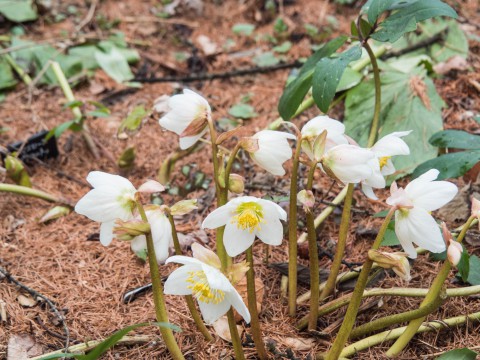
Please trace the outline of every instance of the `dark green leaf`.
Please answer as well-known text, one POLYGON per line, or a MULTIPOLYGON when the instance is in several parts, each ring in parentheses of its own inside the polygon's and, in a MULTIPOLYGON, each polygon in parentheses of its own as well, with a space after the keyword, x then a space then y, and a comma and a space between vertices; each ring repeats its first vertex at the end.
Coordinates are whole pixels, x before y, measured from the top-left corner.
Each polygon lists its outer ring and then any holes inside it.
POLYGON ((376 218, 385 218, 387 215, 389 211, 390 210, 384 210, 374 214, 373 217, 376 218))
POLYGON ((144 117, 146 116, 147 112, 144 106, 145 105, 138 105, 131 111, 125 119, 123 119, 120 125, 118 130, 118 134, 125 132, 126 130, 131 131, 135 131, 139 128, 144 117))
POLYGON ((463 251, 459 262, 457 266, 458 272, 457 276, 461 277, 462 281, 466 282, 468 281, 470 265, 470 257, 468 253, 468 252, 462 244, 463 250, 463 251))
POLYGON ((434 134, 429 140, 430 144, 437 147, 444 148, 467 149, 480 149, 480 136, 478 135, 471 134, 467 132, 459 130, 445 130, 434 134))
POLYGON ((469 275, 467 281, 469 283, 472 285, 480 285, 480 259, 477 255, 472 255, 471 257, 470 255, 469 268, 469 275))
POLYGON ((111 116, 110 115, 110 113, 102 110, 93 110, 95 111, 91 111, 86 114, 88 116, 99 118, 103 118, 111 116))
POLYGON ((367 21, 362 18, 361 20, 360 18, 360 28, 363 38, 369 38, 367 37, 371 34, 372 28, 372 26, 367 21))
POLYGON ((363 75, 359 72, 355 70, 350 67, 347 67, 344 72, 338 85, 337 86, 336 93, 352 88, 360 83, 363 77, 363 75))
POLYGON ((104 52, 100 50, 95 51, 94 55, 96 60, 101 68, 112 78, 119 83, 122 83, 133 79, 135 77, 131 71, 127 61, 123 54, 116 47, 112 47, 109 52, 104 52))
POLYGON ((83 106, 83 102, 79 100, 75 100, 68 102, 63 105, 63 108, 67 108, 72 109, 74 108, 83 106))
POLYGON ((400 38, 403 34, 415 30, 418 22, 439 16, 446 16, 454 18, 458 18, 456 12, 448 5, 439 0, 430 0, 428 1, 417 1, 407 6, 400 8, 378 25, 379 26, 378 30, 373 33, 371 37, 377 41, 386 42, 394 42, 400 38))
POLYGON ((17 80, 16 80, 11 67, 7 61, 4 56, 0 56, 0 90, 10 88, 16 85, 17 84, 17 80))
POLYGON ((429 160, 419 165, 413 172, 412 177, 415 178, 433 168, 440 171, 438 178, 438 180, 450 178, 455 178, 464 175, 469 170, 478 162, 480 161, 480 150, 469 150, 471 151, 460 152, 441 155, 440 157, 429 160))
POLYGON ((478 354, 475 352, 467 348, 463 348, 461 349, 457 349, 446 352, 437 358, 437 360, 474 360, 476 359, 478 354))
MULTIPOLYGON (((66 122, 65 122, 59 125, 52 130, 56 138, 58 138, 67 130, 73 125, 75 124, 75 120, 70 121, 66 122)), ((46 136, 49 137, 50 133, 46 136)))
POLYGON ((391 5, 394 0, 374 0, 369 3, 369 5, 367 13, 369 23, 373 25, 376 21, 379 15, 380 15, 385 11, 390 8, 391 5))
POLYGON ((391 221, 388 226, 383 239, 381 243, 381 246, 396 246, 400 245, 400 243, 397 236, 396 237, 395 228, 395 222, 391 221))
POLYGON ((294 115, 310 88, 312 83, 312 78, 315 66, 319 60, 332 54, 342 46, 348 38, 347 36, 341 36, 330 41, 312 55, 302 67, 297 78, 292 81, 288 84, 281 97, 279 102, 278 111, 284 120, 289 120, 294 115))
POLYGON ((337 57, 322 58, 317 64, 313 76, 312 92, 315 102, 322 112, 327 113, 331 102, 336 92, 336 90, 346 66, 352 61, 357 60, 362 56, 361 46, 357 45, 342 53, 337 57))
POLYGON ((435 261, 445 261, 447 258, 447 252, 446 250, 440 253, 430 253, 430 258, 435 261))

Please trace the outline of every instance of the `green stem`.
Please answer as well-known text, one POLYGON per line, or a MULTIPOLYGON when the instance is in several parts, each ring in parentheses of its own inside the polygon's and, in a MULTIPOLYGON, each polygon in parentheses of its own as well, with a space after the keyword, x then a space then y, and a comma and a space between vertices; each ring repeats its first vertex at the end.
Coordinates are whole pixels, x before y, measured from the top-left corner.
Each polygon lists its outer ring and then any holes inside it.
POLYGON ((329 275, 325 286, 320 296, 319 301, 322 301, 326 298, 332 294, 335 288, 336 280, 340 270, 341 266, 341 262, 344 256, 348 234, 348 231, 350 219, 350 215, 354 188, 354 184, 347 184, 347 192, 344 203, 340 227, 339 232, 339 236, 336 249, 335 254, 329 275))
POLYGON ((374 77, 375 91, 375 97, 374 114, 370 130, 367 147, 371 147, 375 142, 377 136, 379 125, 381 106, 381 87, 380 74, 378 64, 375 55, 367 41, 363 42, 363 46, 366 50, 369 56, 372 66, 373 73, 374 77))
POLYGON ((355 339, 384 328, 397 324, 409 321, 423 317, 431 313, 441 306, 443 302, 446 298, 446 293, 438 295, 435 300, 423 307, 420 307, 416 309, 401 313, 391 315, 380 318, 354 328, 350 334, 350 339, 355 339))
MULTIPOLYGON (((317 326, 318 316, 319 290, 319 266, 318 251, 316 231, 314 223, 314 218, 313 209, 309 209, 306 213, 306 219, 308 238, 309 259, 310 275, 310 290, 311 294, 310 301, 310 310, 308 328, 310 330, 315 330, 317 326)), ((311 191, 313 185, 313 181, 317 163, 313 163, 310 168, 307 179, 306 191, 311 191)))
MULTIPOLYGON (((147 232, 146 236, 148 259, 150 269, 153 291, 153 296, 157 321, 162 322, 169 322, 163 291, 163 287, 161 281, 158 264, 156 258, 153 240, 151 232, 147 232)), ((172 357, 176 360, 183 360, 184 358, 178 345, 174 337, 172 330, 169 328, 162 327, 160 330, 164 341, 172 357)), ((146 214, 140 201, 136 201, 136 206, 141 217, 144 222, 148 222, 146 214)))
POLYGON ((10 65, 15 71, 22 80, 27 86, 31 84, 32 80, 30 76, 23 70, 21 66, 18 65, 15 61, 9 54, 5 54, 4 56, 7 61, 10 65))
POLYGON ((289 216, 288 229, 288 302, 289 316, 296 316, 297 279, 297 225, 298 227, 297 218, 297 208, 298 174, 299 160, 301 152, 301 146, 302 138, 300 133, 297 137, 297 144, 293 160, 292 168, 292 172, 290 180, 289 216))
MULTIPOLYGON (((363 350, 379 344, 382 344, 386 341, 397 339, 404 332, 407 327, 403 327, 385 331, 384 332, 377 334, 371 336, 354 343, 343 349, 340 355, 342 357, 347 357, 352 356, 363 350)), ((421 333, 445 329, 449 329, 453 326, 457 326, 466 323, 468 320, 473 321, 480 321, 480 312, 476 312, 468 315, 464 315, 442 320, 443 321, 434 321, 426 323, 417 329, 416 333, 421 333)), ((324 357, 317 357, 317 359, 321 359, 324 357)))
MULTIPOLYGON (((424 316, 410 322, 405 331, 385 354, 389 357, 393 357, 397 355, 405 348, 416 333, 421 324, 425 320, 425 316, 424 316)), ((433 282, 428 293, 419 308, 425 307, 435 299, 441 291, 444 283, 451 269, 451 265, 447 258, 433 282)), ((464 225, 457 239, 458 242, 462 242, 464 237, 475 217, 471 216, 464 225)))
MULTIPOLYGON (((363 266, 354 290, 341 327, 329 352, 326 358, 328 360, 337 360, 339 357, 353 327, 367 282, 373 263, 373 261, 367 258, 363 266)), ((391 208, 384 221, 371 248, 375 250, 379 248, 391 219, 396 208, 391 208)))
MULTIPOLYGON (((64 74, 58 62, 52 61, 51 63, 51 67, 68 102, 72 102, 76 100, 67 79, 64 74)), ((76 119, 82 119, 83 117, 82 113, 79 107, 75 106, 76 107, 72 107, 72 111, 76 119)))
POLYGON ((247 287, 248 307, 251 317, 251 324, 252 336, 254 341, 258 356, 259 360, 264 360, 268 358, 262 338, 262 334, 260 326, 258 311, 257 306, 257 302, 255 284, 255 276, 254 269, 253 254, 252 247, 246 250, 246 260, 249 265, 249 269, 246 274, 247 278, 247 287))
POLYGON ((72 202, 68 200, 60 198, 40 190, 34 189, 29 187, 18 185, 8 184, 4 183, 0 183, 0 192, 10 192, 16 194, 35 197, 51 202, 59 203, 73 208, 72 202))
MULTIPOLYGON (((195 305, 192 295, 186 295, 185 298, 188 308, 197 327, 207 341, 212 341, 213 339, 212 335, 211 335, 203 321, 195 305)), ((167 216, 171 225, 172 232, 172 236, 176 255, 182 255, 182 252, 178 237, 174 220, 172 215, 167 211, 167 216)))
POLYGON ((238 142, 230 154, 225 168, 225 176, 224 180, 225 186, 224 190, 227 194, 228 197, 229 181, 230 175, 232 167, 238 152, 242 146, 238 142))

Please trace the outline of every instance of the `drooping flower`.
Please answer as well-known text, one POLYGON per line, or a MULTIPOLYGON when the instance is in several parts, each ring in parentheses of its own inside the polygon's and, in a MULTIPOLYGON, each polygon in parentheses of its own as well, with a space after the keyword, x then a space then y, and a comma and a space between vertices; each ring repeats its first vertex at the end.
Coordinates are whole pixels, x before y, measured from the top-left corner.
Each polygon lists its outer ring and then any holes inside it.
POLYGON ((278 205, 271 201, 261 199, 249 196, 245 196, 232 199, 227 204, 220 207, 215 210, 206 217, 202 225, 203 228, 214 229, 225 225, 224 238, 224 246, 229 256, 235 256, 241 253, 250 247, 253 243, 256 236, 265 243, 271 245, 280 245, 283 238, 283 227, 280 220, 286 221, 287 215, 285 211, 278 205))
POLYGON ((285 171, 282 164, 292 157, 292 150, 287 140, 288 139, 295 139, 295 136, 289 133, 279 131, 267 130, 262 130, 254 135, 248 140, 252 140, 255 142, 255 146, 250 147, 253 149, 246 149, 249 153, 252 159, 256 164, 274 175, 281 176, 285 175, 285 171))
POLYGON ((344 124, 327 116, 317 116, 308 121, 302 128, 301 132, 303 141, 302 142, 302 149, 311 160, 314 160, 314 155, 313 146, 316 139, 322 132, 326 131, 327 133, 325 144, 325 150, 327 151, 337 145, 344 144, 348 144, 348 140, 345 136, 345 128, 344 124))
POLYGON ((176 262, 183 265, 171 273, 164 285, 164 293, 172 295, 192 295, 197 299, 202 316, 207 324, 212 324, 228 311, 232 305, 248 324, 250 321, 250 314, 240 295, 224 274, 220 270, 220 261, 216 254, 204 248, 195 242, 192 246, 193 258, 185 256, 173 256, 167 259, 166 263, 176 262))
POLYGON ((387 200, 387 204, 396 207, 395 216, 395 232, 403 248, 410 258, 416 258, 417 255, 413 243, 414 243, 434 253, 439 253, 446 250, 445 242, 441 234, 439 227, 430 212, 438 209, 453 199, 458 191, 457 187, 452 183, 445 181, 433 181, 438 177, 439 171, 434 168, 409 183, 405 188, 399 188, 394 181, 390 189, 391 195, 387 200))
POLYGON ((207 130, 208 122, 211 117, 211 109, 208 101, 195 92, 188 89, 184 89, 182 94, 178 94, 171 97, 168 102, 170 111, 159 120, 160 125, 166 129, 180 135, 180 149, 186 149, 194 145, 203 135, 207 130))
POLYGON ((408 155, 410 152, 408 145, 400 138, 407 135, 412 131, 404 131, 402 132, 395 132, 385 136, 376 142, 370 150, 374 153, 375 157, 369 163, 372 169, 372 174, 362 182, 362 189, 366 196, 372 199, 376 200, 377 198, 372 188, 384 188, 386 184, 384 177, 392 174, 396 171, 391 159, 393 156, 402 155, 408 155))
MULTIPOLYGON (((169 257, 169 249, 173 244, 172 230, 170 222, 167 216, 161 207, 156 205, 150 205, 145 207, 145 212, 150 228, 154 245, 154 248, 157 262, 162 263, 169 257)), ((136 253, 147 250, 146 235, 140 235, 131 240, 131 249, 136 253)))
POLYGON ((368 251, 368 255, 369 259, 377 263, 381 267, 387 269, 391 269, 401 278, 406 281, 411 281, 410 269, 410 265, 407 258, 407 254, 402 252, 396 252, 390 253, 372 249, 368 251))
POLYGON ((132 210, 134 210, 136 189, 129 180, 120 176, 98 171, 93 171, 87 176, 87 180, 94 188, 78 201, 75 207, 76 212, 93 220, 101 223, 100 232, 100 241, 104 246, 108 246, 111 242, 113 237, 113 229, 116 218, 125 221, 133 218, 132 210))

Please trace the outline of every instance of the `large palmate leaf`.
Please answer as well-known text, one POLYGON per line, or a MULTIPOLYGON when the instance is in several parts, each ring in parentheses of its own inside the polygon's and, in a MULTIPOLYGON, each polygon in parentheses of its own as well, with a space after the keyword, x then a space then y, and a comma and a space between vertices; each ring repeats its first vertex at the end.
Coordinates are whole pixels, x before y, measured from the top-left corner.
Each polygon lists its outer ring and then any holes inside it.
POLYGON ((36 20, 38 16, 35 5, 34 5, 32 0, 0 0, 0 14, 3 14, 8 20, 16 22, 22 22, 36 20))
POLYGON ((459 130, 445 130, 434 134, 428 141, 434 146, 442 148, 469 149, 480 149, 480 136, 478 135, 471 134, 467 132, 459 130))
MULTIPOLYGON (((418 22, 439 16, 446 16, 454 18, 458 18, 456 12, 447 4, 439 0, 430 0, 426 1, 416 1, 411 3, 406 6, 394 10, 390 16, 380 23, 378 29, 373 33, 371 37, 376 40, 383 42, 393 42, 397 40, 404 34, 415 30, 418 22)), ((368 12, 376 13, 375 9, 369 8, 368 12)), ((380 7, 382 10, 384 7, 380 7)))
MULTIPOLYGON (((379 134, 379 138, 395 131, 413 130, 411 134, 404 138, 410 149, 411 154, 407 156, 396 156, 393 161, 398 172, 391 177, 397 178, 409 174, 420 164, 437 156, 437 149, 427 142, 433 134, 441 130, 443 126, 441 112, 444 103, 437 93, 432 80, 427 77, 425 71, 418 69, 409 74, 393 71, 382 73, 381 77, 382 95, 379 134)), ((359 85, 348 92, 346 100, 345 118, 346 132, 363 146, 366 146, 374 109, 375 95, 373 79, 359 85)))
POLYGON ((442 155, 440 157, 428 160, 418 166, 413 173, 411 177, 415 178, 433 168, 439 170, 438 180, 450 178, 456 178, 462 176, 480 161, 480 150, 468 150, 470 151, 459 152, 442 155))
POLYGON ((346 68, 349 63, 360 58, 362 54, 361 45, 357 45, 334 57, 327 57, 323 58, 316 64, 313 76, 312 93, 315 103, 325 114, 328 110, 331 102, 336 92, 337 87, 346 68))

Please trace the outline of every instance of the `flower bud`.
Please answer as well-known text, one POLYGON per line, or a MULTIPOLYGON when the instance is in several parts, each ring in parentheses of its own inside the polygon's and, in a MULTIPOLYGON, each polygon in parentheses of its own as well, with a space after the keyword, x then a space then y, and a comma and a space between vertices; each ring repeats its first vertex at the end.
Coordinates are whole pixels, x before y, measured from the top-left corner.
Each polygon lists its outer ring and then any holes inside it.
POLYGON ((299 192, 297 196, 297 200, 299 204, 303 205, 304 211, 308 212, 312 211, 313 208, 315 203, 315 198, 312 191, 310 190, 306 190, 304 189, 299 192))
POLYGON ((138 191, 144 193, 154 193, 161 192, 165 190, 165 187, 160 183, 154 180, 147 180, 146 182, 139 187, 138 191))
POLYGON ((449 261, 453 266, 457 266, 459 263, 462 256, 463 250, 463 249, 462 245, 458 242, 454 240, 451 240, 447 250, 447 257, 449 261))
POLYGON ((190 199, 188 200, 182 200, 173 205, 170 209, 170 213, 173 215, 184 215, 189 213, 198 208, 197 203, 197 199, 190 199))
POLYGON ((229 190, 235 194, 239 194, 243 193, 244 189, 244 179, 241 175, 235 174, 230 174, 229 179, 229 190))
POLYGON ((410 265, 406 253, 400 252, 389 253, 376 250, 369 250, 368 255, 369 259, 375 262, 379 266, 386 269, 392 269, 398 276, 404 280, 409 281, 411 280, 410 271, 410 265))
POLYGON ((114 233, 119 240, 129 241, 140 235, 144 235, 150 232, 150 227, 149 223, 138 219, 134 219, 126 221, 121 220, 117 219, 115 223, 117 225, 113 229, 114 233))
POLYGON ((327 132, 325 129, 321 134, 318 135, 314 142, 313 147, 313 151, 314 159, 317 163, 318 162, 320 161, 325 151, 326 144, 327 132))
POLYGON ((5 167, 7 171, 7 175, 17 184, 23 186, 32 187, 32 185, 28 174, 21 160, 14 156, 7 155, 5 159, 5 167))

